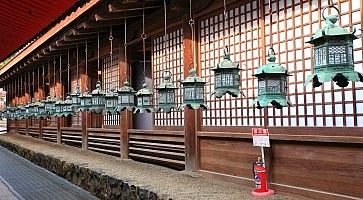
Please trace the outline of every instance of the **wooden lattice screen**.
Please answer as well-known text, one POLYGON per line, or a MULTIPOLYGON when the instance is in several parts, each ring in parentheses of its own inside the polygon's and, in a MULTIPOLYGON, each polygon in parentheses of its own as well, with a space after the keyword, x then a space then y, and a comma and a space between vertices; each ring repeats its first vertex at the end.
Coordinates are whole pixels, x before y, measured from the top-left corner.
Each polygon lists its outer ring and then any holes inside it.
MULTIPOLYGON (((206 90, 208 103, 211 109, 203 114, 203 125, 228 125, 247 126, 263 124, 263 112, 250 107, 251 100, 257 95, 257 82, 252 75, 261 64, 265 56, 261 54, 264 47, 267 51, 273 40, 273 47, 278 54, 277 61, 284 65, 293 74, 289 81, 289 98, 295 106, 281 110, 268 108, 269 120, 269 126, 363 126, 363 83, 349 84, 347 88, 342 89, 333 83, 325 83, 323 87, 313 89, 311 85, 304 87, 303 83, 311 71, 313 64, 313 49, 311 45, 306 43, 317 29, 325 24, 320 15, 323 7, 328 4, 328 0, 275 0, 271 0, 272 18, 267 12, 269 8, 269 0, 265 0, 265 14, 262 14, 265 18, 265 36, 261 30, 262 25, 260 1, 253 1, 228 10, 231 59, 238 62, 245 70, 241 72, 242 90, 246 93, 246 98, 232 98, 228 96, 220 100, 210 96, 214 89, 213 74, 210 69, 220 61, 223 50, 223 29, 228 27, 224 23, 222 13, 200 20, 200 54, 202 76, 208 81, 206 90), (263 42, 267 43, 265 47, 261 46, 263 42)), ((342 16, 339 22, 342 26, 348 29, 353 25, 358 29, 362 28, 362 18, 360 1, 346 0, 340 0, 337 6, 341 10, 342 16)), ((363 72, 362 47, 362 39, 356 39, 354 43, 355 66, 357 71, 363 72)), ((362 34, 358 30, 357 35, 362 34)))
MULTIPOLYGON (((103 77, 102 86, 105 92, 108 92, 110 89, 115 88, 115 89, 119 87, 119 53, 117 52, 113 52, 112 59, 112 63, 111 61, 111 57, 109 56, 102 58, 102 62, 103 74, 102 72, 103 77)), ((119 115, 106 115, 103 120, 104 124, 105 125, 109 125, 111 126, 115 125, 119 125, 119 115)))
MULTIPOLYGON (((161 83, 164 72, 166 69, 172 73, 172 79, 175 85, 179 85, 178 80, 183 80, 183 41, 182 29, 177 29, 167 34, 167 41, 165 46, 164 39, 164 35, 153 39, 152 65, 153 73, 153 85, 155 86, 161 83), (167 52, 167 61, 166 63, 164 55, 165 53, 165 48, 167 52)), ((182 126, 184 123, 184 113, 180 111, 172 110, 171 114, 159 113, 154 113, 154 126, 182 126)), ((176 101, 178 106, 182 101, 182 94, 181 90, 177 90, 176 95, 176 101)), ((156 105, 158 97, 155 92, 154 99, 154 104, 156 105)))
POLYGON ((239 125, 258 126, 263 124, 263 112, 252 108, 250 105, 257 91, 257 80, 252 77, 253 72, 262 64, 261 34, 260 13, 258 1, 254 1, 227 11, 229 25, 224 22, 223 13, 200 20, 200 45, 201 76, 207 81, 206 92, 206 97, 207 103, 210 109, 203 112, 203 125, 210 126, 234 126, 239 125), (228 40, 224 36, 224 29, 229 30, 230 35, 229 40, 229 50, 233 61, 238 62, 243 70, 241 74, 242 87, 246 96, 245 98, 241 98, 241 94, 238 98, 232 98, 228 95, 220 99, 216 98, 211 95, 214 90, 214 73, 210 70, 220 62, 223 55, 224 47, 228 40))

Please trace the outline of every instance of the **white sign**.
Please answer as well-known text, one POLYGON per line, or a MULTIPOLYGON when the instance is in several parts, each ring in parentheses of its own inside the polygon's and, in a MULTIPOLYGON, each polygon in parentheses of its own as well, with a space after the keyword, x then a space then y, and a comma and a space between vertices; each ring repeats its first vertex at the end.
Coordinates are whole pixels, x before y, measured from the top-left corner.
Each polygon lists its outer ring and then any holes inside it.
POLYGON ((270 147, 269 134, 269 133, 268 129, 256 128, 252 128, 253 146, 266 147, 270 147))

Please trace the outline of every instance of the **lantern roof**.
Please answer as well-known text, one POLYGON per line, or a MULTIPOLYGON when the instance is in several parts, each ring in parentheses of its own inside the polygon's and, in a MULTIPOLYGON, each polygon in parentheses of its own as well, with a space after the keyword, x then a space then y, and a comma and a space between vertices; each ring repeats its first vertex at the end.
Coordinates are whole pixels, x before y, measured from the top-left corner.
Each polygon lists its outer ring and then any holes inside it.
POLYGON ((203 79, 197 76, 197 73, 195 69, 194 68, 190 70, 189 73, 188 77, 186 77, 182 82, 181 80, 182 84, 187 83, 201 83, 205 84, 207 82, 203 80, 205 79, 203 79))
POLYGON ((133 93, 136 93, 136 91, 132 88, 130 83, 126 80, 124 83, 124 86, 121 87, 117 89, 117 92, 120 93, 131 93, 129 92, 133 93))
POLYGON ((260 67, 259 67, 254 75, 255 76, 259 76, 265 74, 284 74, 288 75, 287 69, 285 67, 278 63, 276 63, 276 58, 274 50, 271 48, 269 53, 268 62, 267 64, 260 67))
POLYGON ((101 87, 101 83, 99 80, 96 84, 96 89, 93 90, 91 94, 94 95, 105 95, 105 93, 103 91, 101 87))
POLYGON ((64 102, 62 99, 62 97, 59 97, 57 101, 54 103, 57 105, 65 103, 64 102))
POLYGON ((148 88, 147 87, 148 85, 145 81, 142 86, 143 88, 137 91, 136 96, 145 95, 151 95, 152 93, 152 91, 148 88))
POLYGON ((318 40, 328 37, 345 36, 349 37, 354 40, 355 39, 359 38, 358 37, 354 35, 355 31, 355 27, 354 30, 352 33, 349 32, 344 28, 336 24, 340 16, 339 10, 335 7, 334 6, 331 8, 335 8, 338 11, 339 15, 330 15, 326 17, 324 16, 324 12, 326 8, 324 8, 323 13, 323 17, 326 23, 324 27, 318 30, 311 39, 311 40, 306 43, 313 43, 318 40))
POLYGON ((112 89, 109 89, 105 96, 106 97, 112 97, 117 96, 116 89, 114 88, 110 88, 112 89))
POLYGON ((78 96, 82 93, 81 92, 79 85, 77 84, 74 91, 69 95, 72 96, 78 96))
POLYGON ((162 89, 175 89, 179 88, 175 86, 171 80, 170 71, 169 73, 165 73, 163 77, 163 80, 165 80, 156 87, 157 90, 162 89))
POLYGON ((65 100, 64 103, 65 104, 72 104, 72 99, 70 95, 67 95, 65 100))
POLYGON ((225 47, 223 59, 220 63, 218 63, 216 67, 211 70, 215 70, 214 71, 222 68, 225 69, 233 69, 238 68, 239 70, 239 64, 240 63, 231 61, 230 56, 230 54, 227 47, 226 49, 225 47))

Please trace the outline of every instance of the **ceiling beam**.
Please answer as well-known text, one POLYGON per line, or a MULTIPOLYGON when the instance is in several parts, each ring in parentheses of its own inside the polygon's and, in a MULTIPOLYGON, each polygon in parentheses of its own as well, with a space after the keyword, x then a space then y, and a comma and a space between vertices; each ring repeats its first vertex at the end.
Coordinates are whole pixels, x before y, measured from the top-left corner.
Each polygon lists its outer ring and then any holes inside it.
POLYGON ((135 1, 129 2, 131 1, 121 3, 117 1, 118 2, 112 2, 112 3, 108 5, 108 11, 113 13, 129 11, 141 10, 142 12, 143 6, 145 10, 150 9, 158 8, 163 7, 163 2, 161 1, 145 1, 144 3, 141 1, 135 1))

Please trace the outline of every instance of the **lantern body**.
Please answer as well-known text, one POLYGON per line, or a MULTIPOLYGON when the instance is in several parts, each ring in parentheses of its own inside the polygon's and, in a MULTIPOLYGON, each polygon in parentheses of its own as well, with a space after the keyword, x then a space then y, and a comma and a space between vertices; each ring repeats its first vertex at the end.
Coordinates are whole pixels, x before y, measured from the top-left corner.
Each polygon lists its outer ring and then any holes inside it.
POLYGON ((272 53, 269 55, 268 64, 265 65, 258 68, 254 76, 258 78, 258 95, 257 100, 253 101, 253 104, 256 104, 257 108, 261 109, 271 103, 275 108, 280 109, 283 107, 290 106, 293 104, 287 99, 287 78, 289 75, 286 69, 281 65, 276 63, 275 53, 272 48, 272 53))
POLYGON ((118 101, 117 102, 116 112, 120 113, 124 110, 126 109, 132 112, 135 107, 135 95, 136 91, 132 88, 130 83, 126 81, 124 83, 124 86, 118 89, 117 92, 118 101))
POLYGON ((92 112, 98 114, 102 113, 105 107, 105 94, 101 88, 101 83, 98 81, 96 85, 96 89, 92 91, 91 98, 91 103, 92 103, 90 108, 88 109, 92 112))
POLYGON ((89 111, 89 109, 92 104, 92 97, 89 93, 87 88, 86 91, 83 95, 80 96, 80 103, 81 103, 79 107, 79 111, 81 112, 85 112, 89 111))
POLYGON ((215 78, 214 90, 216 90, 211 94, 215 94, 217 98, 221 98, 224 95, 228 93, 229 94, 233 97, 237 97, 240 93, 244 96, 242 92, 239 89, 240 85, 239 64, 235 63, 230 60, 230 55, 227 48, 226 48, 224 52, 224 57, 223 61, 222 61, 216 65, 218 66, 212 69, 213 70, 215 74, 214 78, 215 78))
POLYGON ((56 98, 54 97, 48 96, 45 102, 45 110, 48 117, 52 116, 53 114, 54 116, 55 110, 55 106, 56 98))
POLYGON ((33 117, 39 118, 39 111, 38 107, 40 102, 38 101, 40 100, 35 100, 34 104, 33 105, 32 114, 33 112, 33 117))
POLYGON ((136 94, 137 101, 137 105, 135 110, 134 113, 144 113, 145 111, 149 113, 151 112, 155 112, 154 108, 153 107, 152 95, 153 95, 150 89, 147 88, 148 84, 146 83, 145 82, 142 86, 143 88, 139 90, 136 94))
POLYGON ((170 71, 168 74, 164 74, 164 78, 163 76, 164 81, 159 85, 155 88, 158 92, 158 105, 157 112, 162 111, 166 113, 170 113, 172 109, 176 107, 175 96, 176 98, 175 91, 177 89, 171 81, 170 71))
POLYGON ((72 93, 70 95, 72 103, 72 110, 73 108, 74 112, 77 112, 79 109, 80 104, 81 106, 81 100, 80 95, 81 97, 81 92, 79 87, 77 84, 75 91, 72 93))
POLYGON ((55 102, 54 107, 55 105, 55 111, 53 115, 55 117, 62 117, 63 106, 64 102, 63 103, 62 97, 58 97, 60 98, 55 102))
POLYGON ((70 95, 67 95, 66 99, 63 103, 62 105, 62 109, 61 116, 65 117, 72 116, 74 114, 73 105, 72 99, 70 95))
POLYGON ((209 108, 208 107, 205 103, 204 94, 204 87, 206 83, 202 78, 196 76, 196 71, 197 70, 193 69, 189 71, 189 76, 181 82, 183 86, 183 103, 179 106, 179 110, 185 107, 187 107, 191 109, 197 109, 201 108, 205 110, 209 108))
POLYGON ((114 89, 111 89, 105 96, 105 107, 104 114, 117 114, 116 109, 118 102, 118 98, 117 94, 114 89))
POLYGON ((32 98, 28 108, 28 118, 30 118, 34 116, 35 115, 34 110, 34 103, 32 98))
POLYGON ((349 83, 349 81, 359 81, 363 82, 363 77, 361 73, 354 71, 354 63, 353 40, 357 39, 354 33, 350 33, 345 29, 336 24, 339 16, 337 15, 331 15, 326 17, 323 15, 326 22, 326 26, 317 31, 308 43, 313 44, 314 48, 314 70, 313 74, 309 75, 306 80, 305 85, 306 85, 313 81, 313 87, 319 87, 324 82, 328 82, 332 80, 340 87, 346 87, 349 83))
POLYGON ((38 108, 38 118, 41 118, 42 119, 47 117, 47 115, 45 107, 45 102, 43 99, 40 103, 39 101, 38 108))

